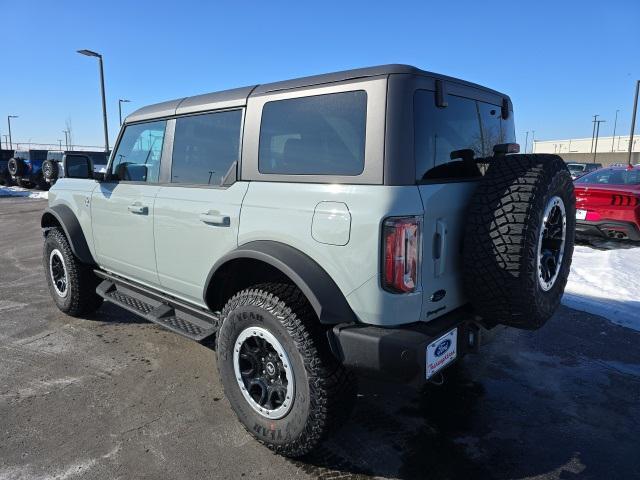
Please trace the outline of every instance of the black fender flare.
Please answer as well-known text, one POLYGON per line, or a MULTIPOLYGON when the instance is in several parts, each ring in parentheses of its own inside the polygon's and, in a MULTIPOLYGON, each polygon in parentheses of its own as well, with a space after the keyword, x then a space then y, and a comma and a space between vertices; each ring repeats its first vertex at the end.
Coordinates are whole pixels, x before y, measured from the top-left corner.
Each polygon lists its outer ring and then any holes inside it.
POLYGON ((75 256, 83 263, 92 265, 96 263, 92 255, 81 226, 76 216, 68 206, 64 205, 54 205, 56 206, 46 208, 41 218, 41 227, 44 229, 52 228, 59 224, 63 230, 70 244, 71 249, 75 256))
POLYGON ((300 250, 280 242, 261 240, 243 244, 219 259, 208 274, 203 294, 206 298, 209 287, 215 280, 216 273, 224 265, 232 260, 246 258, 262 261, 277 269, 289 278, 302 292, 306 297, 321 323, 331 325, 356 322, 356 317, 344 295, 330 275, 314 260, 300 250))

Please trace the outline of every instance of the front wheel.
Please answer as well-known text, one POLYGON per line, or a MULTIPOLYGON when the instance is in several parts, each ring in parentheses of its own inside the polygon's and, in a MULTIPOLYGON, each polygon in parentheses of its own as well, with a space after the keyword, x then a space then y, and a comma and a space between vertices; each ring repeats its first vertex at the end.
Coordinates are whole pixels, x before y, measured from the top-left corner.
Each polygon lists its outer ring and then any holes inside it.
POLYGON ((46 235, 43 254, 43 265, 51 295, 58 308, 63 312, 73 316, 80 316, 88 314, 96 310, 102 303, 103 299, 96 292, 96 287, 100 281, 89 266, 82 263, 73 253, 67 239, 61 230, 53 227, 46 235))
POLYGON ((280 454, 297 458, 307 453, 322 441, 326 434, 348 414, 356 392, 354 379, 330 353, 323 330, 306 299, 295 286, 283 284, 261 284, 238 293, 227 303, 221 315, 222 322, 217 341, 218 367, 226 395, 238 417, 248 431, 261 442, 280 454))

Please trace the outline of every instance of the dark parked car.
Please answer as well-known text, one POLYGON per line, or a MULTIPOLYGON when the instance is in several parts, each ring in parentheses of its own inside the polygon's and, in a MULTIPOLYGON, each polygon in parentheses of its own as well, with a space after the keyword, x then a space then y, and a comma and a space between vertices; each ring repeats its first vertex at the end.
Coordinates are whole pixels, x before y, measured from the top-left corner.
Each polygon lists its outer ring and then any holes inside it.
POLYGON ((70 156, 84 156, 90 159, 94 173, 100 173, 105 171, 109 158, 110 152, 98 151, 83 151, 76 150, 70 151, 50 153, 47 160, 43 164, 42 169, 45 181, 51 186, 55 184, 58 179, 65 176, 65 170, 66 159, 70 156))
POLYGON ((599 169, 602 168, 602 164, 598 163, 588 163, 576 162, 567 163, 567 168, 568 168, 572 178, 574 180, 588 173, 590 173, 599 169))
POLYGON ((37 150, 31 149, 27 151, 16 151, 13 157, 8 160, 8 170, 12 178, 19 186, 27 188, 37 187, 41 189, 48 189, 48 185, 45 181, 42 171, 42 166, 48 155, 48 150, 37 150))
POLYGON ((11 176, 8 170, 8 162, 14 155, 14 150, 4 149, 0 149, 0 185, 6 186, 10 186, 12 183, 11 176))

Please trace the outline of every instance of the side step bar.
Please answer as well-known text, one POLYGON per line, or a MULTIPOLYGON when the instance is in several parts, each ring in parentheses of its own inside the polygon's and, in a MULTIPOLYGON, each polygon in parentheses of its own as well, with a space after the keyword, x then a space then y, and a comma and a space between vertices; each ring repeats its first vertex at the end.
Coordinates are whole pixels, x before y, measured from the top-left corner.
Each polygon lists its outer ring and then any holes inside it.
POLYGON ((198 307, 192 306, 182 301, 168 297, 144 287, 100 270, 94 271, 102 280, 95 292, 106 300, 142 317, 147 320, 193 340, 199 341, 215 333, 219 325, 219 315, 198 307))

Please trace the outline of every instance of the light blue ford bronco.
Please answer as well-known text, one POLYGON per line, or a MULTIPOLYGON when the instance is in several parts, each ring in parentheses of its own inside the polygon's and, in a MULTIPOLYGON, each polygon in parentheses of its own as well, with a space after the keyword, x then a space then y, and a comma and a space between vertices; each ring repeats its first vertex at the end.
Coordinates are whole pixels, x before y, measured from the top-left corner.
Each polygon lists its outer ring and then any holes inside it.
POLYGON ((41 218, 45 236, 43 262, 52 297, 63 313, 86 316, 107 300, 197 342, 209 337, 215 341, 218 370, 229 402, 248 431, 273 450, 295 458, 312 450, 347 413, 357 390, 354 371, 415 384, 441 378, 443 370, 468 352, 477 351, 483 333, 498 325, 539 329, 557 308, 569 273, 574 241, 575 209, 572 181, 563 161, 555 155, 519 155, 515 140, 513 110, 509 96, 474 84, 398 64, 340 72, 177 99, 139 109, 126 119, 104 174, 94 173, 90 158, 77 155, 65 163, 65 173, 50 190, 48 207, 41 218))

